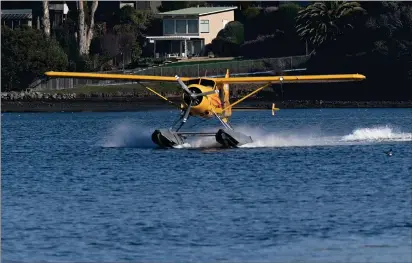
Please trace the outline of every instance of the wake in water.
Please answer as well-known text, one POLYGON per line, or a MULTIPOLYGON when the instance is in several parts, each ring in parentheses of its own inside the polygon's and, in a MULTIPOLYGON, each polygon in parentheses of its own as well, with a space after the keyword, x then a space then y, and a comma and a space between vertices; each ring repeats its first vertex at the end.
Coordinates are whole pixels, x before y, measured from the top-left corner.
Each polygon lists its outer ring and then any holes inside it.
POLYGON ((388 126, 383 127, 363 128, 354 130, 351 134, 342 137, 342 141, 398 141, 412 141, 412 133, 404 133, 396 129, 394 129, 388 126))
POLYGON ((377 126, 379 127, 367 128, 360 128, 353 130, 351 134, 340 136, 327 136, 312 134, 305 132, 294 133, 292 132, 268 133, 263 135, 257 134, 251 136, 255 139, 253 143, 244 145, 245 148, 252 147, 287 147, 310 146, 322 146, 345 145, 385 142, 408 141, 412 141, 412 133, 404 133, 388 126, 377 126))
MULTIPOLYGON (((341 136, 325 136, 319 131, 310 130, 304 131, 300 130, 296 132, 288 131, 269 132, 258 128, 242 127, 238 127, 237 130, 243 133, 251 136, 255 142, 241 146, 241 148, 272 147, 300 147, 346 145, 386 142, 407 141, 412 141, 412 133, 408 133, 402 132, 397 129, 387 126, 380 126, 376 127, 355 129, 349 134, 341 136)), ((125 122, 113 128, 103 142, 103 147, 125 147, 148 148, 154 148, 158 147, 151 140, 152 129, 126 123, 125 122)), ((188 139, 186 144, 176 147, 185 149, 190 148, 221 148, 220 144, 216 142, 214 137, 194 137, 188 139)), ((204 132, 216 131, 216 129, 201 130, 204 132)))
MULTIPOLYGON (((319 131, 308 130, 304 131, 300 130, 295 132, 289 131, 268 132, 258 128, 243 127, 237 128, 238 131, 251 136, 254 141, 253 143, 243 145, 241 148, 274 147, 300 147, 323 146, 354 145, 352 144, 367 144, 383 142, 412 141, 412 133, 407 133, 401 132, 394 128, 387 126, 380 126, 378 127, 354 129, 350 134, 342 136, 325 136, 319 131)), ((193 143, 188 143, 180 148, 195 148, 220 147, 213 138, 199 138, 193 143)))
POLYGON ((146 148, 155 148, 156 146, 151 139, 151 135, 153 131, 148 128, 142 127, 125 122, 118 125, 109 131, 109 133, 104 139, 102 143, 102 147, 111 147, 118 148, 123 147, 146 148))

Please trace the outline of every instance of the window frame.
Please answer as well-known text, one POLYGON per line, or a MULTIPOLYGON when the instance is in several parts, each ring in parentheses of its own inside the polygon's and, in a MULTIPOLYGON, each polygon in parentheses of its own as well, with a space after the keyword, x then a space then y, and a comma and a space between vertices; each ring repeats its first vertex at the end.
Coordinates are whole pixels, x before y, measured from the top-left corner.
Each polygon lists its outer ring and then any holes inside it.
POLYGON ((207 18, 207 20, 200 20, 199 23, 199 33, 210 33, 210 22, 207 18), (207 25, 207 30, 203 30, 203 25, 207 25))
POLYGON ((175 34, 187 34, 188 28, 188 24, 187 19, 175 19, 175 34), (178 30, 178 27, 177 26, 179 22, 183 22, 184 24, 184 30, 185 28, 184 32, 178 32, 177 28, 178 30))
POLYGON ((165 35, 169 35, 176 34, 176 20, 174 19, 164 19, 163 22, 163 34, 165 35), (173 30, 172 28, 171 32, 166 32, 166 26, 167 22, 165 21, 169 21, 173 22, 171 23, 173 26, 173 30))
POLYGON ((186 34, 199 34, 200 30, 199 28, 199 24, 197 19, 187 19, 186 22, 187 30, 186 34), (196 24, 197 29, 196 27, 196 32, 189 32, 189 21, 193 22, 194 24, 195 26, 196 24))
MULTIPOLYGON (((195 19, 191 18, 191 19, 187 18, 183 19, 177 18, 167 18, 163 19, 163 34, 166 35, 198 35, 200 32, 199 27, 200 27, 199 23, 199 19, 195 19), (184 23, 184 32, 178 32, 178 24, 180 23, 184 23), (166 30, 167 26, 173 26, 173 29, 168 32, 166 30), (192 27, 193 31, 189 31, 189 23, 192 23, 192 27)), ((182 27, 179 29, 183 29, 182 27)))

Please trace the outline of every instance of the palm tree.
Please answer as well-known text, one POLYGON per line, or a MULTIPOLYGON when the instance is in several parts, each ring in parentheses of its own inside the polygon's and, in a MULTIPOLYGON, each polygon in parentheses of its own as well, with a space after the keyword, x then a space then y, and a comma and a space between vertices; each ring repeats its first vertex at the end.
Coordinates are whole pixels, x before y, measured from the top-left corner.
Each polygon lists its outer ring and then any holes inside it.
POLYGON ((296 19, 297 24, 296 25, 297 32, 300 37, 312 44, 315 48, 327 43, 335 40, 349 30, 354 29, 354 20, 357 15, 367 13, 357 2, 350 2, 334 1, 332 2, 317 2, 307 7, 299 12, 296 19))

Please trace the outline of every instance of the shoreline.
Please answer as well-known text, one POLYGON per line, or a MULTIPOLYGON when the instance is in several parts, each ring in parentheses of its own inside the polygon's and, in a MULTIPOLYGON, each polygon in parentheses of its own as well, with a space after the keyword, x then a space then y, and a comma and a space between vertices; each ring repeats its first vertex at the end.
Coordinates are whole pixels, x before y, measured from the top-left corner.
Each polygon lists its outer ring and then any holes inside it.
MULTIPOLYGON (((174 107, 166 102, 152 97, 138 98, 96 98, 53 100, 1 100, 1 113, 14 112, 111 112, 134 111, 160 110, 169 109, 174 110, 174 107)), ((273 102, 276 107, 282 109, 307 109, 330 108, 412 108, 412 101, 329 101, 299 100, 277 101, 269 101, 261 99, 250 99, 233 108, 239 110, 271 110, 273 102)), ((170 99, 179 105, 180 99, 170 99)), ((234 97, 231 101, 236 101, 234 97)))

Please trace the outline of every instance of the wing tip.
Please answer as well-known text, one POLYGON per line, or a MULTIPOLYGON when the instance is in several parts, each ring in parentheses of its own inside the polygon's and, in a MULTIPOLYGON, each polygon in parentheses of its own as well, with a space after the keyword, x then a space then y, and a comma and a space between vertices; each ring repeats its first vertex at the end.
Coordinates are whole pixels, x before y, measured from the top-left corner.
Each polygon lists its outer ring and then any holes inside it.
POLYGON ((360 74, 358 73, 357 75, 359 79, 363 80, 366 79, 366 76, 362 74, 360 74))

